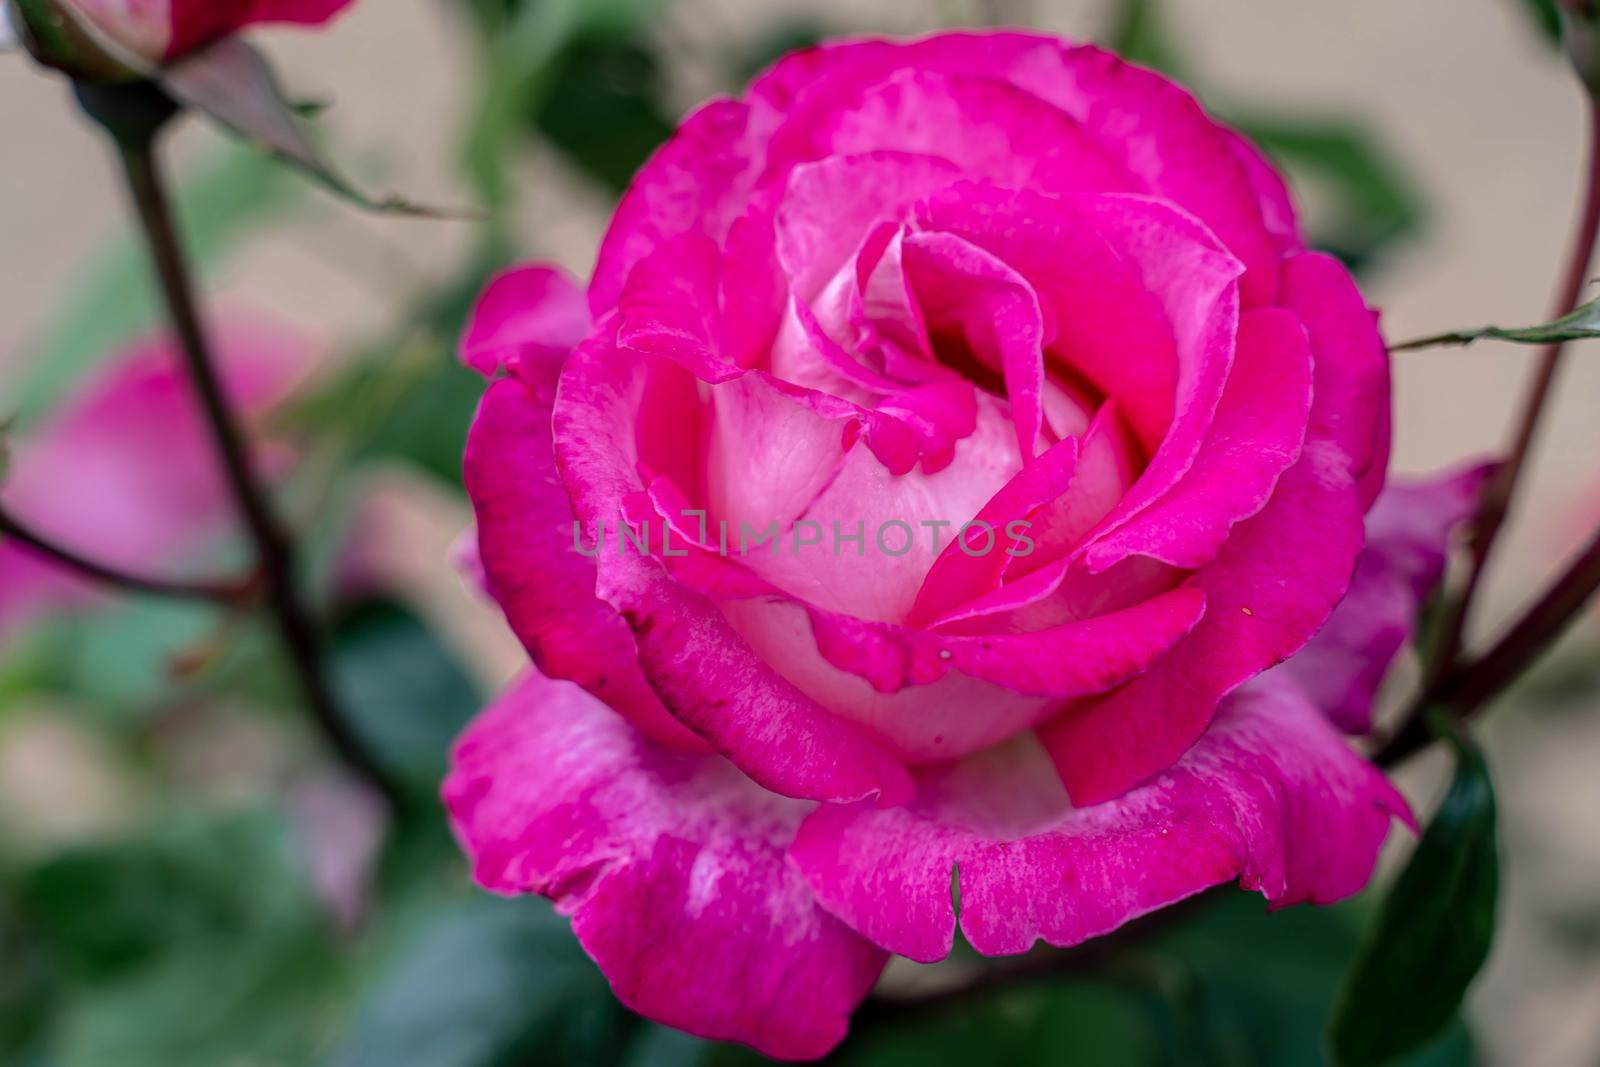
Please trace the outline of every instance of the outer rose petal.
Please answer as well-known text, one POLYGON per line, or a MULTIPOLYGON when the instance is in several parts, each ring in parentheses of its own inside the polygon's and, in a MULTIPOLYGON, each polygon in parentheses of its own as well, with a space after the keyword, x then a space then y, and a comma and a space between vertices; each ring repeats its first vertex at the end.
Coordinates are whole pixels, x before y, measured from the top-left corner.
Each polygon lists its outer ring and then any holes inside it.
POLYGON ((975 75, 1008 82, 1064 111, 1111 157, 1149 192, 1168 199, 1200 218, 1250 268, 1241 283, 1248 306, 1271 303, 1275 287, 1279 219, 1268 225, 1257 183, 1239 157, 1227 131, 1213 123, 1193 97, 1176 84, 1092 46, 1073 46, 1051 36, 1011 32, 991 33, 948 33, 902 43, 870 40, 826 45, 785 57, 751 87, 750 96, 766 105, 797 112, 803 107, 822 112, 846 108, 867 89, 906 67, 949 75, 975 75))
POLYGON ((1389 356, 1374 313, 1370 311, 1349 273, 1336 259, 1321 253, 1300 253, 1285 260, 1282 267, 1282 304, 1300 316, 1311 339, 1315 371, 1313 390, 1316 400, 1310 427, 1311 436, 1330 439, 1348 456, 1352 474, 1358 481, 1363 508, 1369 507, 1381 490, 1389 459, 1392 395, 1389 356))
MULTIPOLYGON (((160 571, 200 549, 221 531, 232 512, 231 497, 217 467, 207 430, 177 350, 163 337, 138 343, 96 375, 37 433, 20 440, 10 463, 10 477, 0 492, 8 507, 46 536, 107 564, 143 572, 160 571)), ((284 399, 312 363, 316 349, 303 338, 261 321, 233 318, 220 322, 219 346, 226 388, 238 409, 256 418, 284 399)), ((79 602, 93 593, 79 580, 17 548, 0 545, 0 629, 37 611, 79 602)), ((264 450, 257 458, 269 465, 285 460, 282 450, 264 450)))
POLYGON ((807 818, 789 852, 825 907, 874 942, 898 954, 929 963, 950 953, 957 918, 952 902, 952 870, 959 880, 961 930, 976 950, 987 955, 1023 953, 1039 939, 1066 947, 1113 930, 1131 919, 1233 878, 1278 906, 1307 901, 1329 904, 1365 886, 1392 817, 1411 819, 1406 803, 1379 771, 1352 752, 1293 685, 1259 681, 1229 698, 1203 739, 1170 770, 1113 802, 1073 809, 1043 754, 1024 738, 923 778, 918 799, 910 807, 874 811, 858 806, 825 806, 807 818))
POLYGON ((551 442, 550 387, 538 395, 518 379, 496 382, 486 393, 468 438, 463 472, 478 524, 479 552, 490 591, 537 665, 551 676, 576 682, 631 720, 653 740, 691 751, 705 751, 707 746, 668 714, 641 675, 635 645, 622 619, 595 595, 596 567, 573 546, 573 512, 555 465, 551 442))
POLYGON ((574 932, 630 1009, 705 1038, 746 1042, 772 1057, 811 1058, 825 1054, 844 1037, 850 1013, 871 988, 887 956, 821 909, 784 853, 810 805, 765 792, 720 758, 676 755, 653 745, 577 687, 531 675, 480 717, 459 742, 443 793, 452 823, 484 888, 505 894, 539 892, 572 917, 574 932))
POLYGON ((1339 728, 1352 734, 1371 731, 1374 700, 1393 660, 1411 636, 1421 607, 1444 574, 1451 531, 1470 517, 1493 464, 1478 464, 1429 480, 1390 485, 1366 518, 1367 540, 1348 593, 1320 633, 1278 670, 1294 680, 1339 728))
POLYGON ((532 264, 509 270, 494 279, 477 301, 460 343, 461 361, 488 378, 504 367, 515 372, 524 361, 530 362, 528 380, 533 383, 553 382, 560 363, 587 333, 591 321, 583 292, 562 269, 542 264, 532 264))
POLYGON ((690 116, 640 170, 619 204, 601 248, 588 291, 591 310, 597 318, 614 307, 634 266, 670 238, 701 233, 721 243, 749 203, 764 160, 763 146, 775 121, 770 112, 735 100, 712 100, 690 116))

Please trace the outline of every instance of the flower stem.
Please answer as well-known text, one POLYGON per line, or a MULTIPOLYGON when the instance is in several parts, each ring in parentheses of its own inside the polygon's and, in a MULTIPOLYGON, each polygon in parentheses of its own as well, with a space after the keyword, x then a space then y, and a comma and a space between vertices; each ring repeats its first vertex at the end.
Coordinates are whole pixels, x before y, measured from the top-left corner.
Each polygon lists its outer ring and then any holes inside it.
POLYGON ((274 513, 268 494, 257 479, 246 439, 223 388, 199 318, 190 275, 157 159, 157 142, 166 119, 148 97, 155 87, 142 86, 97 88, 80 86, 78 92, 86 110, 107 129, 116 145, 128 187, 163 298, 237 508, 255 548, 265 589, 264 598, 311 714, 335 751, 347 764, 398 806, 404 794, 357 740, 339 706, 329 680, 317 626, 296 587, 295 545, 274 513))
MULTIPOLYGON (((1520 414, 1509 453, 1484 490, 1475 519, 1469 572, 1459 595, 1449 602, 1426 678, 1428 689, 1437 689, 1456 665, 1461 654, 1466 626, 1496 541, 1505 523, 1564 355, 1567 342, 1558 341, 1543 348, 1520 414)), ((1600 224, 1600 110, 1593 98, 1586 97, 1589 151, 1585 193, 1565 276, 1556 300, 1555 316, 1566 315, 1578 306, 1591 265, 1600 224)))
POLYGON ((0 535, 9 541, 58 566, 103 585, 138 593, 171 598, 203 601, 221 605, 236 606, 247 603, 256 595, 255 583, 247 580, 235 582, 187 582, 144 577, 95 561, 50 540, 0 507, 0 535))
POLYGON ((1374 756, 1376 762, 1386 767, 1402 761, 1427 745, 1432 736, 1424 721, 1427 710, 1443 706, 1461 719, 1473 714, 1512 685, 1571 624, 1588 601, 1600 590, 1600 530, 1587 547, 1493 648, 1471 664, 1454 671, 1421 697, 1400 732, 1374 756))

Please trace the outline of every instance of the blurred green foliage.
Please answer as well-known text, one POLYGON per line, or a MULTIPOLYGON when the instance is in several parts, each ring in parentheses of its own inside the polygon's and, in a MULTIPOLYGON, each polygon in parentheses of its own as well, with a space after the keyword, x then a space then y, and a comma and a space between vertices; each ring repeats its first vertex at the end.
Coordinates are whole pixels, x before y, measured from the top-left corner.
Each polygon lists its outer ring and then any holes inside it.
POLYGON ((1330 1026, 1330 1048, 1339 1067, 1363 1067, 1390 1062, 1429 1040, 1451 1018, 1489 953, 1494 934, 1499 882, 1495 795, 1483 753, 1464 735, 1453 737, 1457 763, 1451 785, 1407 865, 1386 896, 1346 980, 1330 1026))
POLYGON ((473 682, 417 617, 396 604, 380 600, 366 600, 343 609, 332 630, 330 657, 333 682, 360 743, 393 778, 420 797, 433 797, 447 770, 447 755, 455 737, 484 703, 473 682))

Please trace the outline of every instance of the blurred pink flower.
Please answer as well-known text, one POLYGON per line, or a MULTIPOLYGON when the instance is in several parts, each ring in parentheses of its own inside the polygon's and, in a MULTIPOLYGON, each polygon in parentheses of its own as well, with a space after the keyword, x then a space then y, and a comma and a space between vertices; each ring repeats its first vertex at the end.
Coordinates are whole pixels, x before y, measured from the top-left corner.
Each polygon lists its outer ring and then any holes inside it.
MULTIPOLYGON (((47 538, 96 561, 144 575, 182 576, 185 561, 212 544, 232 520, 233 508, 220 463, 176 346, 164 336, 138 342, 98 370, 34 431, 15 440, 0 498, 9 512, 47 538)), ((302 338, 252 318, 224 320, 216 336, 226 387, 238 411, 256 418, 283 400, 312 364, 314 349, 302 338)), ((0 633, 41 612, 94 602, 96 589, 21 547, 0 543, 0 633)), ((281 470, 289 456, 283 445, 270 445, 257 451, 257 462, 281 470)))

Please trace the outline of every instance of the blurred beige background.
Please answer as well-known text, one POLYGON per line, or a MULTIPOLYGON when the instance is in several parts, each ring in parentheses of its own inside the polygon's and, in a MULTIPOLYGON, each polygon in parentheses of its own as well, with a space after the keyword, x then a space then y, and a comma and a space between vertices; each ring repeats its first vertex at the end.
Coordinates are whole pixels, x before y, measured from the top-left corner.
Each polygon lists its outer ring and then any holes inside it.
MULTIPOLYGON (((1523 324, 1544 318, 1570 224, 1581 146, 1579 93, 1509 0, 1275 0, 1170 0, 1174 33, 1208 85, 1232 101, 1365 117, 1415 178, 1431 208, 1426 236, 1386 262, 1366 286, 1394 338, 1483 323, 1523 324)), ((1491 1063, 1590 1066, 1600 1061, 1600 965, 1568 920, 1600 911, 1600 774, 1600 716, 1585 714, 1505 720, 1493 731, 1496 773, 1505 795, 1508 898, 1504 935, 1473 1001, 1491 1063)), ((366 0, 328 35, 262 34, 299 94, 337 101, 325 121, 339 150, 363 172, 426 202, 463 203, 454 132, 467 108, 473 50, 445 0, 366 0)), ((52 311, 125 224, 107 156, 75 118, 64 86, 9 56, 0 68, 0 398, 52 311)), ((253 241, 219 268, 211 281, 229 298, 282 313, 329 337, 354 337, 385 324, 419 278, 447 275, 464 250, 464 233, 450 224, 371 220, 319 199, 316 211, 287 231, 253 241)), ((1491 583, 1489 621, 1514 607, 1552 570, 1600 486, 1600 344, 1575 347, 1521 510, 1491 583)), ((795 16, 854 30, 909 31, 962 21, 996 8, 1073 35, 1100 34, 1109 22, 1105 3, 1075 0, 972 4, 894 0, 678 0, 663 32, 680 60, 676 78, 683 108, 710 89, 694 59, 795 16)), ((1499 446, 1531 355, 1526 349, 1481 346, 1397 357, 1397 467, 1423 472, 1499 446)), ((586 271, 610 204, 550 157, 529 150, 519 231, 525 252, 586 271)), ((1424 766, 1408 774, 1407 791, 1422 806, 1431 803, 1438 779, 1424 766)), ((205 153, 209 134, 189 128, 178 149, 187 157, 205 153)))

